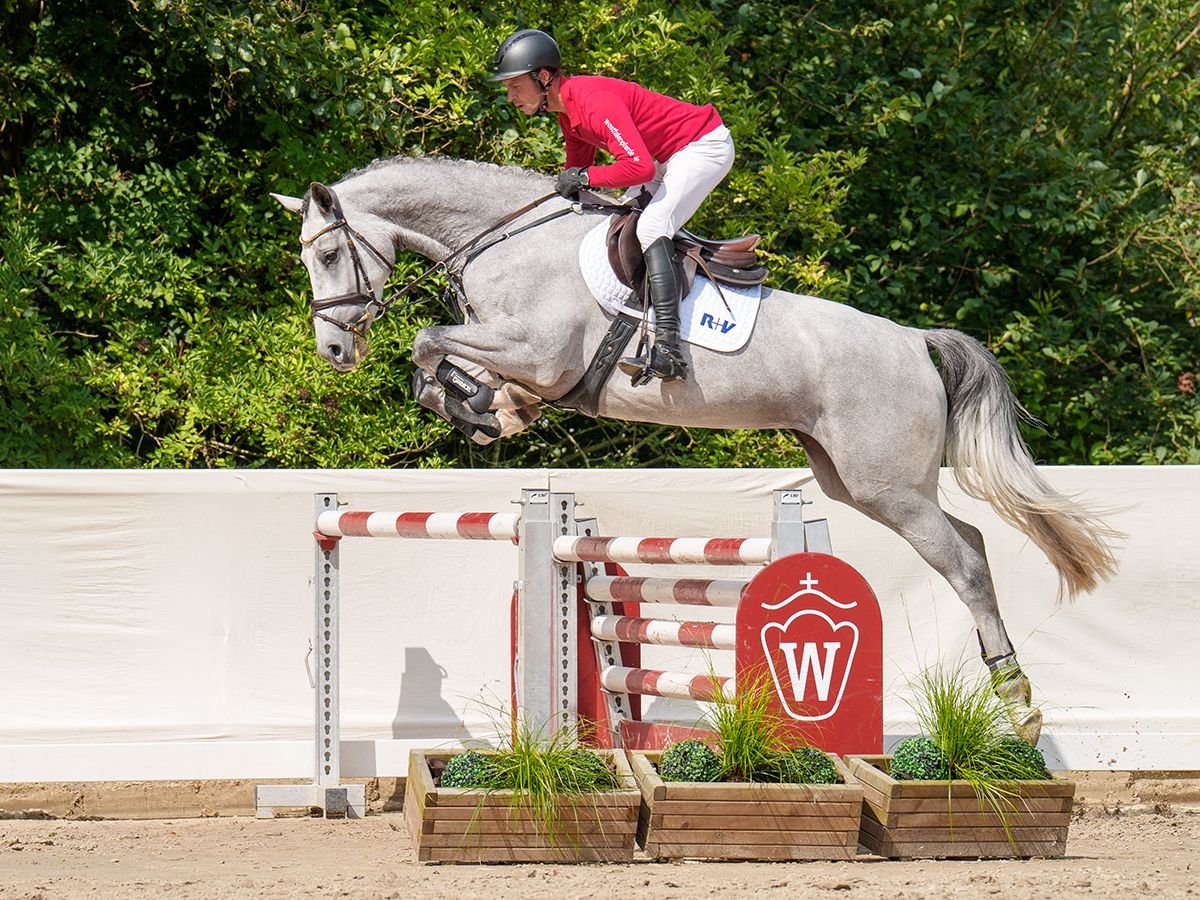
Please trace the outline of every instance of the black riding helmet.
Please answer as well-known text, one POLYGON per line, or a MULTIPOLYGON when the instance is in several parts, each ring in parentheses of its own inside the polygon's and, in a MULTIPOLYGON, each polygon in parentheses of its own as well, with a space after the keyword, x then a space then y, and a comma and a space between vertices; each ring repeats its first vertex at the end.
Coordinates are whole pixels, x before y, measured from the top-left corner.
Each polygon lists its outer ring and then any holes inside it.
POLYGON ((558 45, 551 36, 542 31, 534 29, 523 29, 512 34, 501 43, 495 54, 492 67, 493 73, 489 80, 499 81, 523 74, 531 73, 542 68, 557 70, 561 69, 561 57, 558 45))

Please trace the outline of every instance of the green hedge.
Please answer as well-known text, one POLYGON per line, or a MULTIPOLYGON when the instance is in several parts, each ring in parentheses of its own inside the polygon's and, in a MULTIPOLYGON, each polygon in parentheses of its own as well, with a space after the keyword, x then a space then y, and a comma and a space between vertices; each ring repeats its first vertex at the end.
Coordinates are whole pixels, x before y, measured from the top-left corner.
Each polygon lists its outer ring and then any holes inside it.
MULTIPOLYGON (((368 365, 339 376, 316 357, 307 316, 307 278, 298 262, 295 225, 267 192, 302 193, 309 180, 331 180, 379 155, 438 153, 557 170, 561 141, 551 119, 525 120, 484 77, 497 40, 514 27, 551 27, 576 71, 625 76, 696 102, 715 102, 734 133, 739 162, 695 223, 700 231, 762 231, 781 287, 820 294, 915 325, 959 327, 987 342, 1010 370, 1018 394, 1047 427, 1028 436, 1046 462, 1200 462, 1196 392, 1200 184, 1197 3, 808 4, 707 2, 299 2, 247 3, 0 0, 0 293, 0 464, 11 466, 186 466, 799 465, 804 459, 786 434, 673 430, 550 413, 525 435, 480 450, 411 402, 407 350, 417 328, 441 319, 435 284, 408 315, 380 324, 368 365)), ((425 261, 405 255, 394 278, 415 274, 425 261)))

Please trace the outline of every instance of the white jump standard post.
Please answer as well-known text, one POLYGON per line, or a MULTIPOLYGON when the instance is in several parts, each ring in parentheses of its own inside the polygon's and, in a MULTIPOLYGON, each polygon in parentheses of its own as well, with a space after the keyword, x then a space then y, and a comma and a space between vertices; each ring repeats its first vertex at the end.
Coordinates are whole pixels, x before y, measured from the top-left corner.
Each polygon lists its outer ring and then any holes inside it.
POLYGON ((578 672, 576 638, 578 624, 576 566, 556 559, 550 548, 555 540, 573 538, 577 529, 574 494, 532 489, 522 490, 522 510, 518 527, 519 558, 516 649, 514 675, 516 714, 527 728, 547 739, 561 728, 574 726, 577 721, 578 672))
POLYGON ((550 549, 555 538, 575 535, 575 496, 540 490, 524 490, 521 513, 461 512, 383 512, 338 510, 337 494, 316 494, 316 610, 315 631, 317 650, 316 707, 316 777, 311 785, 261 785, 256 787, 255 806, 258 817, 272 817, 275 806, 319 808, 327 815, 365 816, 365 786, 340 784, 339 667, 339 550, 341 538, 398 538, 402 539, 511 541, 520 545, 514 686, 518 715, 536 733, 550 734, 577 721, 576 566, 555 560, 550 549))
MULTIPOLYGON (((325 816, 360 818, 366 815, 365 786, 340 784, 340 724, 339 637, 340 626, 339 539, 314 531, 316 564, 314 587, 316 599, 315 637, 317 664, 315 696, 315 780, 309 785, 260 785, 255 788, 255 814, 261 818, 272 818, 275 807, 304 807, 321 809, 325 816)), ((315 494, 317 518, 337 510, 337 494, 315 494)))

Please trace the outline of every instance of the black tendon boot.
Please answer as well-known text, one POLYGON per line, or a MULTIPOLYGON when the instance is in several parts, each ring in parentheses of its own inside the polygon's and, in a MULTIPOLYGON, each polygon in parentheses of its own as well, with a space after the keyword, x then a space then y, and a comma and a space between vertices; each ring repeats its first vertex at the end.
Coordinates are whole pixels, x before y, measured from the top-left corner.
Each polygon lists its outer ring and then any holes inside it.
POLYGON ((673 380, 686 378, 687 364, 679 351, 679 303, 682 292, 682 274, 677 263, 672 238, 660 236, 644 252, 646 267, 646 287, 655 315, 655 339, 649 355, 622 359, 619 364, 620 370, 632 376, 634 386, 647 383, 652 377, 673 380))

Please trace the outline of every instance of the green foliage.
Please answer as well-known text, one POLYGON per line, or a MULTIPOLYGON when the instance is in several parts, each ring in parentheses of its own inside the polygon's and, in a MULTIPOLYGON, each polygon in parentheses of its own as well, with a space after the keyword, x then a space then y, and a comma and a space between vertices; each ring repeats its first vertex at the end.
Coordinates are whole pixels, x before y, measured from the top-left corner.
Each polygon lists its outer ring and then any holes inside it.
POLYGON ((515 792, 517 804, 549 815, 553 814, 555 796, 566 794, 578 794, 617 789, 617 778, 610 766, 593 751, 579 746, 577 730, 570 728, 558 729, 548 739, 542 731, 522 721, 511 739, 502 744, 491 756, 498 783, 515 792))
POLYGON ((778 757, 787 749, 783 729, 784 722, 773 706, 774 686, 766 676, 757 678, 739 678, 733 699, 718 693, 707 717, 718 737, 721 750, 722 774, 725 779, 736 781, 778 781, 779 770, 778 757))
POLYGON ((439 780, 439 786, 446 788, 470 788, 495 789, 505 787, 501 782, 499 773, 490 756, 473 749, 452 757, 448 760, 439 780))
POLYGON ((698 740, 685 740, 672 745, 664 751, 659 761, 658 771, 663 781, 696 782, 712 782, 720 779, 722 772, 721 761, 717 754, 704 743, 698 740))
MULTIPOLYGON (((787 124, 790 150, 866 152, 837 216, 852 227, 824 257, 849 278, 845 295, 856 305, 912 325, 957 327, 985 341, 1012 374, 1017 394, 1046 427, 1028 435, 1036 455, 1050 462, 1200 462, 1195 381, 1200 301, 1200 102, 1200 3, 1159 0, 1095 3, 898 2, 885 4, 729 3, 712 4, 750 35, 752 50, 733 66, 757 84, 787 124), (790 54, 795 64, 781 70, 779 62, 790 54)), ((789 234, 785 253, 803 247, 789 234)))
POLYGON ((1047 779, 1051 777, 1046 765, 1042 751, 1020 739, 1014 736, 1002 738, 997 744, 992 754, 992 770, 996 778, 1017 780, 1038 779, 1047 779))
POLYGON ((981 790, 993 791, 996 782, 1017 779, 1039 779, 1047 776, 1043 755, 1014 734, 1003 702, 993 688, 1011 673, 1003 671, 976 679, 967 678, 961 667, 954 669, 937 666, 923 672, 914 683, 912 704, 924 736, 902 743, 896 751, 908 744, 900 764, 902 773, 928 772, 945 764, 949 773, 948 777, 969 780, 981 790))
POLYGON ((839 777, 836 767, 829 755, 814 747, 804 746, 782 752, 777 759, 778 773, 777 780, 782 783, 821 784, 838 784, 839 777))
POLYGON ((948 759, 937 743, 928 737, 918 736, 901 741, 893 750, 893 756, 888 770, 895 779, 940 780, 950 779, 950 767, 948 759))
POLYGON ((735 697, 718 694, 711 709, 706 715, 706 725, 716 732, 720 747, 720 779, 730 781, 780 783, 836 783, 838 776, 832 762, 826 754, 797 740, 775 705, 775 686, 766 672, 739 677, 735 697))
MULTIPOLYGON (((715 103, 735 136, 739 161, 692 224, 700 232, 760 231, 779 286, 831 297, 916 326, 958 326, 988 343, 1013 375, 1016 392, 1047 429, 1028 435, 1037 453, 1049 462, 1200 462, 1200 413, 1194 385, 1200 334, 1200 43, 1195 0, 1060 4, 955 2, 821 5, 713 0, 555 3, 302 0, 214 4, 192 0, 96 0, 72 6, 8 0, 0 8, 0 291, 0 464, 30 466, 479 466, 798 465, 804 457, 788 434, 665 429, 551 412, 518 438, 481 449, 411 402, 407 350, 418 327, 443 319, 436 284, 420 292, 409 314, 388 318, 373 334, 373 356, 356 373, 338 376, 316 358, 307 314, 308 281, 297 258, 295 221, 268 198, 269 190, 301 195, 310 180, 330 181, 380 155, 438 153, 555 171, 561 164, 561 138, 551 117, 525 118, 483 77, 498 39, 514 27, 552 27, 573 71, 629 77, 690 101, 715 103)), ((406 254, 393 277, 400 284, 425 264, 406 254)))

